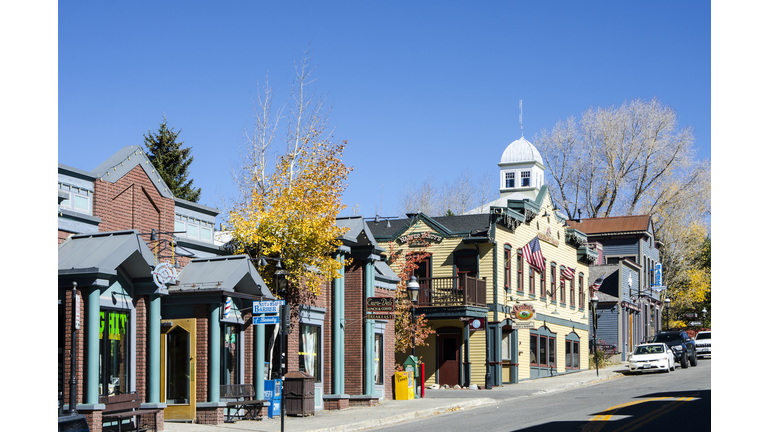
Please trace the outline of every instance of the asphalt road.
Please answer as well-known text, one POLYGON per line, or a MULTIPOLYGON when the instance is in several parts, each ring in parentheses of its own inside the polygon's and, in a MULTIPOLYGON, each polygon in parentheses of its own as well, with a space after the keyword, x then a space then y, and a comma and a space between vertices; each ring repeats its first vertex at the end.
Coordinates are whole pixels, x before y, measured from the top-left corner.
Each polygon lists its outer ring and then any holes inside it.
POLYGON ((583 432, 676 431, 711 431, 711 359, 699 359, 698 366, 683 369, 678 366, 675 371, 668 373, 649 373, 641 375, 629 375, 594 385, 552 394, 544 394, 469 410, 443 414, 378 430, 395 432, 416 431, 434 431, 505 432, 509 431, 546 432, 578 431, 583 432))

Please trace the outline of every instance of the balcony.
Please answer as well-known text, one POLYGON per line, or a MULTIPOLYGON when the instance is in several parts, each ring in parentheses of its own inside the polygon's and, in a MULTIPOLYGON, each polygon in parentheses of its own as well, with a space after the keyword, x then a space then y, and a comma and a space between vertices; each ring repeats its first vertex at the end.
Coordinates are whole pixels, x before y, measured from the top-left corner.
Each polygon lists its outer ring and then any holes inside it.
POLYGON ((418 281, 420 288, 417 306, 422 307, 445 306, 475 306, 486 307, 486 282, 485 278, 481 279, 464 275, 452 277, 419 278, 418 281))

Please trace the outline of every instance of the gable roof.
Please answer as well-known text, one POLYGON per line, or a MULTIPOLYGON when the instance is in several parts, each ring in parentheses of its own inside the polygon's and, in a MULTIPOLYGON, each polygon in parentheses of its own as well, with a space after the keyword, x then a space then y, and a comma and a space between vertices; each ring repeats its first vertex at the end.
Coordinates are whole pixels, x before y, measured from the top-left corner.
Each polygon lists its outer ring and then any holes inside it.
POLYGON ((391 240, 403 234, 418 221, 422 221, 428 226, 446 237, 461 237, 486 236, 490 228, 491 220, 489 213, 479 214, 436 217, 430 217, 422 213, 418 213, 414 218, 394 219, 389 220, 389 229, 385 220, 377 223, 373 221, 366 221, 367 225, 375 239, 380 239, 391 240))
POLYGON ((139 145, 124 147, 115 153, 90 172, 97 178, 113 183, 117 181, 137 166, 141 166, 162 197, 174 199, 173 195, 155 168, 149 160, 144 151, 139 145))
POLYGON ((248 256, 244 255, 236 255, 223 257, 194 259, 182 270, 178 277, 179 283, 175 286, 168 287, 170 292, 219 291, 243 293, 270 299, 275 298, 269 290, 248 256))
POLYGON ((139 232, 135 230, 124 230, 126 231, 103 232, 91 234, 74 235, 58 247, 58 270, 59 276, 81 275, 100 275, 113 276, 117 274, 117 269, 122 266, 131 278, 141 278, 151 277, 151 272, 154 265, 154 256, 146 244, 139 236, 139 232))
POLYGON ((653 229, 650 215, 636 215, 634 216, 624 216, 582 219, 578 221, 571 220, 567 221, 568 225, 588 235, 629 234, 641 234, 652 233, 653 229))

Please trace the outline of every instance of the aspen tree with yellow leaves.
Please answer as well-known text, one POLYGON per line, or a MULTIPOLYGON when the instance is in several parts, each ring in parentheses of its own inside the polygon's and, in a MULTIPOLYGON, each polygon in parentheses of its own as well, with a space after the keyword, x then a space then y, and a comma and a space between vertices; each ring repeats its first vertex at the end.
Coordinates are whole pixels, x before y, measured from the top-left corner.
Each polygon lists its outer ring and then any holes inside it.
POLYGON ((275 153, 272 145, 280 124, 282 110, 272 116, 271 105, 274 93, 268 85, 255 110, 256 126, 253 134, 249 136, 243 171, 235 176, 242 194, 240 201, 229 210, 227 225, 232 237, 230 248, 233 253, 246 253, 261 263, 262 256, 267 258, 267 266, 259 267, 259 271, 272 292, 277 295, 273 275, 279 262, 289 283, 288 301, 294 304, 309 302, 319 291, 322 283, 338 276, 342 264, 333 257, 341 242, 337 239, 344 233, 336 224, 336 216, 345 207, 341 200, 351 168, 341 161, 346 142, 336 143, 327 127, 328 111, 323 98, 316 98, 314 92, 308 91, 313 69, 309 67, 309 51, 305 51, 303 61, 295 67, 295 79, 285 129, 285 151, 281 154, 275 153))

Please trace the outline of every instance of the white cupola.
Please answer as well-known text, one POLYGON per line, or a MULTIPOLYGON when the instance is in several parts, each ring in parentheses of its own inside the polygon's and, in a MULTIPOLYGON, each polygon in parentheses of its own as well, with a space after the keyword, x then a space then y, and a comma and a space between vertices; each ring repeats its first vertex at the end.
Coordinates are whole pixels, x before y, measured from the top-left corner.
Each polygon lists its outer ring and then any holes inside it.
POLYGON ((501 198, 528 198, 535 200, 544 181, 544 167, 542 158, 539 151, 521 135, 521 138, 509 144, 503 153, 498 165, 500 169, 500 192, 501 198))

